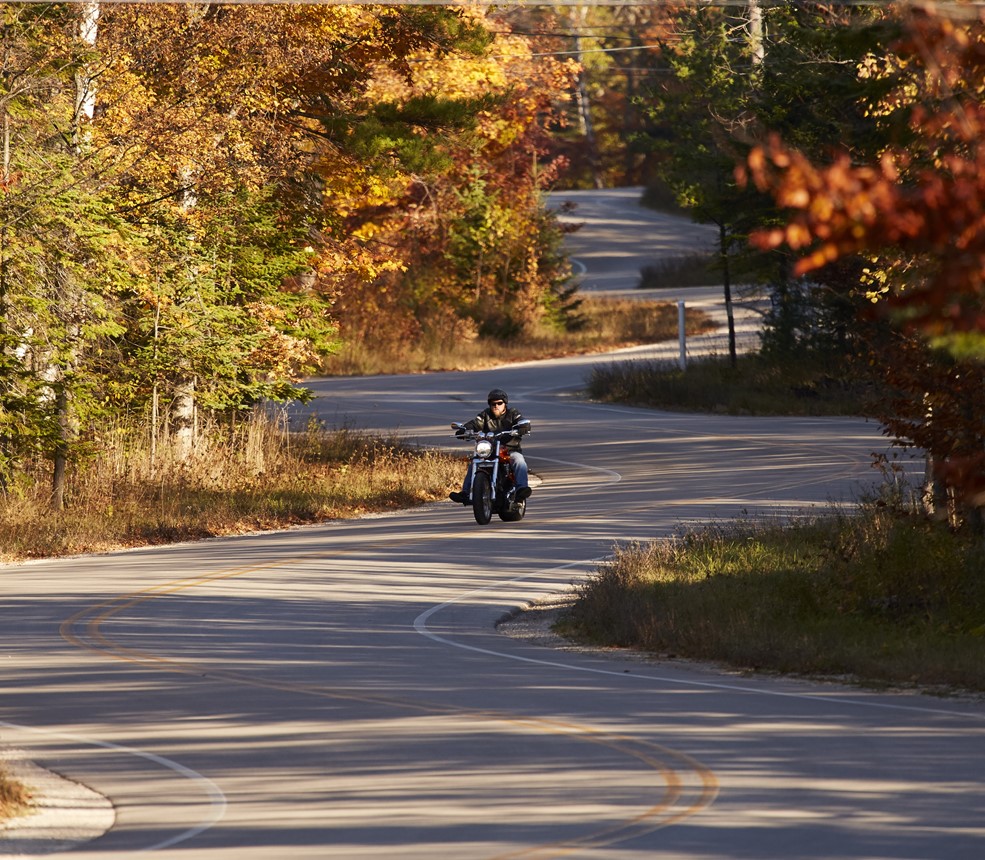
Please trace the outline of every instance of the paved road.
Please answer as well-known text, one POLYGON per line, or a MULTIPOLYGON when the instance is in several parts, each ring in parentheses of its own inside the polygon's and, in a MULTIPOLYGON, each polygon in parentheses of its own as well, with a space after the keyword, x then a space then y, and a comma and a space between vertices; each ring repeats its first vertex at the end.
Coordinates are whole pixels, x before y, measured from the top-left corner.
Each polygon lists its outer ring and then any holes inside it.
MULTIPOLYGON (((642 188, 623 188, 604 191, 578 191, 558 192, 552 195, 550 205, 558 214, 559 220, 575 229, 565 238, 580 288, 585 293, 654 301, 684 302, 687 308, 702 310, 720 325, 719 331, 688 340, 685 356, 728 355, 727 315, 722 286, 639 290, 642 267, 690 256, 715 253, 718 241, 717 227, 689 223, 681 218, 639 206, 642 188)), ((758 348, 762 317, 769 304, 763 290, 753 285, 733 285, 733 311, 738 351, 743 352, 758 348)), ((680 346, 675 342, 635 350, 638 358, 680 361, 680 346)))
POLYGON ((585 403, 576 394, 590 361, 572 359, 482 372, 319 381, 317 408, 325 418, 399 430, 426 443, 451 444, 446 423, 468 416, 492 385, 503 385, 535 423, 528 458, 540 482, 523 523, 476 526, 468 510, 447 502, 367 520, 3 569, 0 617, 2 739, 112 799, 118 817, 111 832, 71 854, 78 860, 150 854, 170 860, 267 860, 271 858, 412 858, 416 860, 805 858, 981 858, 985 852, 985 704, 719 672, 678 662, 648 663, 549 649, 498 634, 494 623, 508 612, 585 576, 618 543, 666 535, 682 523, 756 510, 789 510, 851 496, 870 479, 869 453, 883 446, 876 427, 861 421, 688 416, 585 403))
POLYGON ((556 192, 551 197, 550 206, 557 211, 562 222, 579 228, 567 236, 568 248, 574 258, 574 269, 583 275, 583 289, 628 290, 637 287, 642 266, 694 255, 713 253, 717 247, 718 230, 710 225, 691 224, 678 217, 639 206, 642 189, 630 187, 601 192, 590 190, 556 192))

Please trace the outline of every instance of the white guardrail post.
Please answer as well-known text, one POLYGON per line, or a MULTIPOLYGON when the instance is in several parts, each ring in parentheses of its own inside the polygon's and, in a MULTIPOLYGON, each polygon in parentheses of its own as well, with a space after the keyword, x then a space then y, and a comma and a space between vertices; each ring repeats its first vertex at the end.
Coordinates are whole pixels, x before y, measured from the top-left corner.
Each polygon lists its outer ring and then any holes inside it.
POLYGON ((686 339, 685 316, 685 303, 682 299, 677 302, 678 312, 679 346, 679 366, 682 371, 686 369, 687 362, 686 353, 686 339))

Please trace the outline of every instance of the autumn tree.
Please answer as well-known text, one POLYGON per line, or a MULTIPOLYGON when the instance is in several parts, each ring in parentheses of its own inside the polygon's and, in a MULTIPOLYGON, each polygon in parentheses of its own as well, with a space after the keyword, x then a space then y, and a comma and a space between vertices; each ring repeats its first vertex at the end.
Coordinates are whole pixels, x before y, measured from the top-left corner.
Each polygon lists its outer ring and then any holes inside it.
POLYGON ((86 119, 87 101, 80 93, 81 71, 91 49, 76 9, 67 6, 3 6, 3 50, 0 81, 3 122, 3 182, 0 191, 0 331, 2 458, 0 469, 5 483, 19 460, 37 452, 53 460, 52 505, 59 509, 64 503, 66 469, 79 423, 98 410, 98 399, 89 369, 102 339, 120 331, 117 298, 128 282, 127 227, 114 211, 113 200, 100 180, 98 163, 83 154, 82 125, 86 119))
POLYGON ((383 332, 378 309, 402 337, 450 331, 467 338, 482 328, 508 333, 562 321, 564 269, 557 226, 542 205, 541 188, 557 174, 544 160, 546 132, 571 73, 567 63, 535 60, 523 39, 507 38, 480 10, 330 5, 105 4, 5 5, 0 90, 5 145, 0 212, 0 474, 9 481, 19 459, 40 452, 65 465, 105 417, 138 416, 158 430, 191 434, 197 423, 233 415, 258 403, 304 396, 298 378, 315 371, 338 342, 337 318, 345 318, 344 336, 358 338, 383 332), (375 324, 360 331, 359 314, 375 324))
POLYGON ((735 367, 737 356, 732 290, 736 257, 750 228, 762 217, 760 197, 734 181, 734 164, 747 147, 741 132, 750 115, 758 80, 750 41, 745 31, 748 22, 723 9, 701 9, 684 12, 675 22, 676 37, 663 51, 670 73, 661 87, 650 89, 648 113, 656 128, 651 145, 661 156, 659 172, 681 206, 697 221, 716 225, 718 232, 717 258, 722 277, 727 324, 730 363, 735 367))
MULTIPOLYGON (((807 4, 749 5, 742 8, 693 8, 680 15, 663 51, 668 70, 660 85, 648 88, 651 147, 661 156, 660 173, 682 207, 698 220, 716 225, 719 232, 717 255, 725 289, 726 312, 730 311, 732 286, 738 279, 769 284, 774 302, 769 322, 770 343, 794 354, 805 323, 818 315, 802 312, 807 287, 792 275, 789 255, 777 249, 763 250, 748 243, 749 234, 783 218, 771 196, 735 179, 734 169, 770 128, 810 149, 827 149, 834 141, 847 152, 863 155, 879 146, 879 124, 866 111, 856 71, 857 58, 885 43, 888 19, 884 9, 807 4)), ((734 334, 730 325, 730 355, 735 363, 734 334)))
POLYGON ((6 133, 1 264, 3 327, 5 461, 38 449, 65 463, 68 422, 85 421, 87 404, 136 413, 159 396, 176 405, 194 391, 195 403, 211 410, 238 409, 264 399, 298 396, 292 380, 313 369, 335 339, 327 299, 315 290, 323 218, 321 191, 312 169, 312 126, 303 109, 361 81, 367 64, 398 49, 404 34, 396 34, 392 45, 375 45, 375 16, 355 9, 232 9, 210 5, 137 7, 117 5, 101 9, 97 31, 89 6, 5 6, 3 100, 6 133), (277 32, 257 50, 256 32, 277 32), (352 41, 359 21, 366 33, 352 41))
POLYGON ((360 110, 325 118, 325 136, 331 147, 325 151, 326 192, 333 210, 343 220, 332 231, 360 238, 368 258, 364 271, 339 275, 337 309, 344 334, 372 341, 378 349, 396 348, 409 342, 473 339, 479 332, 508 338, 541 323, 556 324, 559 290, 567 274, 559 250, 560 230, 542 204, 541 189, 556 176, 555 166, 543 161, 556 98, 572 71, 568 64, 532 58, 525 42, 493 34, 479 13, 471 13, 453 50, 427 45, 408 59, 407 69, 379 67, 369 84, 360 110))
POLYGON ((905 34, 885 54, 860 57, 857 74, 864 79, 875 77, 893 85, 867 107, 888 120, 902 118, 900 138, 861 165, 846 152, 834 152, 826 162, 813 158, 776 136, 750 154, 747 171, 760 188, 772 191, 789 215, 786 223, 758 234, 756 239, 762 247, 788 246, 798 257, 795 273, 822 272, 829 263, 854 256, 866 261, 859 287, 877 307, 888 312, 902 334, 896 352, 886 358, 887 380, 898 394, 885 416, 886 431, 903 444, 917 444, 931 455, 935 477, 971 508, 985 507, 985 421, 980 409, 985 351, 985 217, 985 107, 985 17, 970 8, 956 18, 940 16, 931 9, 908 11, 905 34))
POLYGON ((131 327, 120 348, 136 349, 127 391, 169 406, 172 430, 184 431, 196 418, 188 403, 214 411, 241 408, 261 400, 297 397, 302 393, 289 382, 314 369, 335 344, 332 302, 342 306, 340 283, 351 292, 402 266, 395 252, 374 241, 375 227, 351 214, 356 208, 380 213, 404 193, 386 154, 372 149, 383 144, 386 106, 377 108, 367 89, 387 68, 406 75, 411 54, 454 50, 485 38, 485 31, 449 10, 351 7, 204 7, 114 7, 103 15, 100 49, 106 65, 101 79, 96 127, 101 145, 118 153, 115 169, 128 219, 141 227, 148 275, 129 306, 131 327))
POLYGON ((100 47, 105 66, 101 74, 95 137, 104 151, 114 153, 113 169, 126 217, 141 231, 146 275, 128 306, 129 331, 119 347, 130 354, 128 384, 118 389, 156 406, 163 400, 183 449, 190 447, 197 409, 242 409, 264 398, 285 399, 300 394, 290 381, 317 367, 320 356, 332 348, 334 329, 326 301, 313 291, 306 276, 315 267, 321 203, 305 177, 312 158, 303 122, 296 121, 301 98, 317 98, 328 81, 325 70, 338 69, 342 60, 333 56, 353 15, 349 10, 115 6, 103 15, 100 47), (277 34, 258 45, 257 31, 277 34))

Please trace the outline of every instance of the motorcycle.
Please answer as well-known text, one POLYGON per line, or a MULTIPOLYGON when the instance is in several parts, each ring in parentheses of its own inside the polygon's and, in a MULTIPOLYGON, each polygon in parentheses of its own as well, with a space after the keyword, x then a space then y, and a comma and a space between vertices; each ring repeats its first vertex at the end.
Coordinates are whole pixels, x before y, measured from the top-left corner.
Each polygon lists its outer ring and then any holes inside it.
POLYGON ((496 433, 468 430, 462 424, 452 423, 451 427, 456 430, 456 437, 474 442, 474 450, 470 461, 471 477, 471 500, 474 517, 478 524, 485 525, 489 523, 495 511, 502 521, 515 522, 523 519, 526 509, 526 499, 517 499, 517 489, 508 447, 505 443, 508 438, 523 435, 525 431, 524 425, 530 425, 529 420, 522 420, 511 430, 496 433))

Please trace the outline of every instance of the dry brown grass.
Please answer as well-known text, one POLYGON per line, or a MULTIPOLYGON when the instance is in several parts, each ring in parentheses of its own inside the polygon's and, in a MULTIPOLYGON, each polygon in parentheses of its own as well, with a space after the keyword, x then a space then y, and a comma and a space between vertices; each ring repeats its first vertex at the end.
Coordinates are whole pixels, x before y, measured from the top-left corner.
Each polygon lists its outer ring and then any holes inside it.
POLYGON ((4 768, 0 765, 0 821, 22 814, 30 807, 31 794, 27 788, 9 776, 4 768))
POLYGON ((0 561, 83 553, 280 528, 399 508, 443 498, 461 479, 462 459, 430 451, 405 447, 392 440, 341 430, 328 431, 315 425, 303 433, 293 433, 260 415, 232 429, 214 429, 203 436, 192 460, 180 462, 168 441, 157 446, 152 457, 144 435, 132 428, 116 427, 92 440, 97 453, 76 468, 64 512, 49 510, 45 463, 25 473, 0 504, 0 561))
MULTIPOLYGON (((325 365, 324 372, 330 375, 362 375, 451 370, 469 370, 495 366, 507 363, 602 352, 618 348, 675 340, 678 336, 678 312, 675 304, 641 299, 616 299, 589 296, 584 297, 578 311, 583 323, 576 331, 560 331, 544 327, 510 340, 480 337, 451 342, 445 337, 426 338, 417 343, 348 344, 325 365)), ((688 310, 687 321, 688 335, 698 334, 714 328, 707 315, 697 310, 688 310)))

